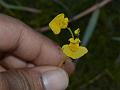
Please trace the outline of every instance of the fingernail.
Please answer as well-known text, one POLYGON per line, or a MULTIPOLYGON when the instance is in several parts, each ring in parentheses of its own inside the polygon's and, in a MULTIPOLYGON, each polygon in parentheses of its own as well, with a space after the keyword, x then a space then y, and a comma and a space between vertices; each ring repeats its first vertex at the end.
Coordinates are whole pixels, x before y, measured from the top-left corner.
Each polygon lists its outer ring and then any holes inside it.
POLYGON ((45 90, 65 90, 67 88, 69 80, 68 77, 67 73, 63 70, 61 69, 57 69, 53 71, 49 71, 42 74, 43 85, 44 85, 45 90))

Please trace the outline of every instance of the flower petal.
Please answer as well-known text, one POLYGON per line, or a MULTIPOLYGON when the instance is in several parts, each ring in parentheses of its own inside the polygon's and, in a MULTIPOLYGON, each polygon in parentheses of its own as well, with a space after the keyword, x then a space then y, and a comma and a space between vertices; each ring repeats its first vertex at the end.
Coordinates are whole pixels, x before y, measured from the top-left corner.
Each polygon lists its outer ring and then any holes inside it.
POLYGON ((75 52, 73 52, 73 54, 72 58, 75 59, 79 58, 86 54, 88 52, 87 48, 86 48, 82 46, 80 46, 78 50, 75 52))
POLYGON ((74 52, 72 51, 71 50, 69 47, 68 43, 67 45, 63 45, 62 49, 64 54, 67 56, 72 58, 73 59, 77 59, 81 57, 88 52, 87 48, 86 48, 82 46, 80 46, 78 50, 74 52))
POLYGON ((49 26, 53 32, 55 34, 59 34, 61 30, 59 26, 54 22, 51 21, 49 24, 49 26))
POLYGON ((71 57, 72 55, 72 53, 70 49, 68 44, 64 45, 62 47, 63 52, 66 56, 71 57))
POLYGON ((59 34, 61 30, 62 29, 63 29, 67 28, 68 24, 68 20, 69 22, 68 18, 64 18, 64 14, 62 13, 58 15, 49 23, 49 26, 52 30, 54 33, 55 34, 59 34))
POLYGON ((74 38, 71 38, 69 39, 70 43, 80 43, 81 42, 79 38, 76 38, 74 41, 74 38))
POLYGON ((61 28, 63 29, 67 28, 69 20, 67 19, 69 18, 64 18, 62 24, 61 28))

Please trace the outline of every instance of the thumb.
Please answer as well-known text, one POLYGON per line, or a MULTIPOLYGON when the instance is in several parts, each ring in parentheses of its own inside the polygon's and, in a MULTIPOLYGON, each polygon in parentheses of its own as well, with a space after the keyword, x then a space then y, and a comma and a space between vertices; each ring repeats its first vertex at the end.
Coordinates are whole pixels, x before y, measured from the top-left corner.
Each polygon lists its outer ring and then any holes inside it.
POLYGON ((59 68, 55 67, 50 67, 46 66, 48 67, 39 67, 31 69, 27 70, 29 69, 21 70, 11 70, 4 72, 0 73, 0 90, 65 90, 67 88, 68 84, 68 76, 65 71, 59 68))

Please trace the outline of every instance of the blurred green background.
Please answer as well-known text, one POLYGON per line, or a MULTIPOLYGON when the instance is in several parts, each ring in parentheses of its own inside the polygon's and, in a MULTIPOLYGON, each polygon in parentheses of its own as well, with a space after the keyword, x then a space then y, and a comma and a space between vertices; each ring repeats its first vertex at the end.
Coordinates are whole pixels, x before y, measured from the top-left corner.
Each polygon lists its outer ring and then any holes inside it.
MULTIPOLYGON (((83 17, 79 18, 76 20, 71 22, 69 26, 74 30, 80 27, 81 31, 80 36, 81 41, 82 39, 82 44, 86 46, 88 48, 89 52, 88 54, 83 57, 79 60, 77 60, 75 73, 72 74, 70 78, 70 82, 69 86, 67 90, 120 90, 120 0, 114 0, 106 5, 100 9, 88 14, 83 17)), ((21 20, 36 30, 36 31, 41 32, 41 28, 48 25, 49 22, 58 14, 62 12, 66 14, 69 18, 71 18, 84 11, 89 8, 95 4, 102 2, 102 0, 0 0, 0 12, 11 16, 17 18, 21 20), (29 7, 34 8, 39 10, 35 10, 29 11, 25 10, 24 11, 25 7, 29 7), (20 6, 25 6, 23 7, 20 6)), ((48 30, 41 33, 52 39, 60 45, 62 45, 68 42, 67 40, 70 36, 69 37, 69 32, 62 32, 60 35, 56 36, 50 31, 48 30)))

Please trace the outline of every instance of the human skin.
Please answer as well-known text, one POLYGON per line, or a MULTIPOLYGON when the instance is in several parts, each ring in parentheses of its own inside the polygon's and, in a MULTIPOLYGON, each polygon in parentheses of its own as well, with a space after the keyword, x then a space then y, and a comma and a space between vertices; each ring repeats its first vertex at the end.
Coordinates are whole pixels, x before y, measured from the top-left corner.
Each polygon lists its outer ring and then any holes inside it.
POLYGON ((66 60, 65 64, 61 67, 58 67, 58 65, 63 58, 64 60, 64 56, 59 46, 56 44, 51 40, 41 34, 40 34, 36 32, 28 26, 16 19, 6 15, 0 14, 0 90, 58 90, 62 90, 66 88, 68 84, 68 75, 69 75, 74 71, 75 67, 73 63, 72 64, 71 60, 72 59, 66 60), (49 83, 46 84, 46 79, 49 83))

